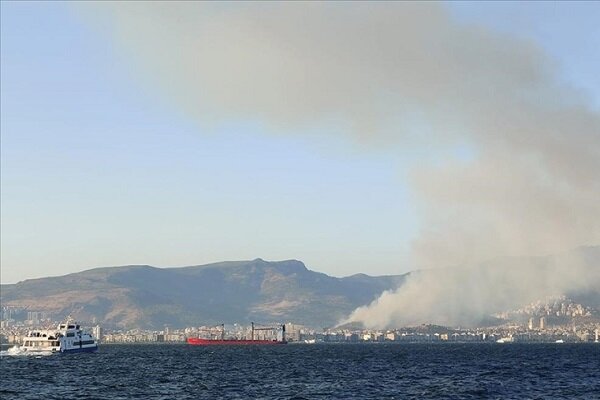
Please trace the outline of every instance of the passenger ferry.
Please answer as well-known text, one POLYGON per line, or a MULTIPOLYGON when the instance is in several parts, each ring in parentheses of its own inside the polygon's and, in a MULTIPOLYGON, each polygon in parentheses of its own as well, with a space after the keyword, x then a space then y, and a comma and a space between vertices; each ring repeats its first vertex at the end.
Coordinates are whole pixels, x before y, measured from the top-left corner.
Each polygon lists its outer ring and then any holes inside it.
POLYGON ((29 352, 58 352, 63 353, 86 352, 95 352, 98 348, 97 341, 88 333, 82 331, 79 324, 69 323, 61 323, 56 330, 44 330, 30 331, 23 339, 23 344, 20 349, 29 352))

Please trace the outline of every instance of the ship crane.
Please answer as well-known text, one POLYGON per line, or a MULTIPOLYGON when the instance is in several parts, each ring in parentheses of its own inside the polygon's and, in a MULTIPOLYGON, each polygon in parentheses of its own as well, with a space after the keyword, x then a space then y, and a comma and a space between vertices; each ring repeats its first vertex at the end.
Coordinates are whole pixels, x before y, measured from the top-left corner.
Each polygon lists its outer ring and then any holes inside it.
POLYGON ((216 325, 212 327, 202 329, 200 328, 197 330, 200 332, 208 332, 211 336, 216 332, 214 331, 218 329, 220 333, 220 340, 224 340, 225 338, 225 325, 223 324, 219 324, 221 325, 216 325))
POLYGON ((285 326, 283 323, 281 326, 273 327, 274 326, 266 327, 261 327, 259 328, 255 327, 255 323, 251 321, 251 328, 252 332, 251 336, 251 340, 255 340, 255 331, 272 331, 270 332, 276 331, 281 328, 282 334, 282 340, 285 341, 285 326))

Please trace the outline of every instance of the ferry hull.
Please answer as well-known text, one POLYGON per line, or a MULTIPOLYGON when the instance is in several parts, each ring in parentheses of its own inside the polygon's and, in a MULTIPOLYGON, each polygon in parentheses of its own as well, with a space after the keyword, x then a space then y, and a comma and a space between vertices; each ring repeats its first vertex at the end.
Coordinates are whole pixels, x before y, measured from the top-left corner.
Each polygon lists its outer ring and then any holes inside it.
POLYGON ((94 347, 80 348, 66 349, 61 351, 61 353, 65 354, 68 353, 68 354, 75 353, 92 353, 97 351, 99 347, 95 346, 94 347))
POLYGON ((287 344, 287 341, 261 340, 216 340, 196 338, 188 338, 187 343, 191 345, 205 346, 218 345, 278 345, 287 344))

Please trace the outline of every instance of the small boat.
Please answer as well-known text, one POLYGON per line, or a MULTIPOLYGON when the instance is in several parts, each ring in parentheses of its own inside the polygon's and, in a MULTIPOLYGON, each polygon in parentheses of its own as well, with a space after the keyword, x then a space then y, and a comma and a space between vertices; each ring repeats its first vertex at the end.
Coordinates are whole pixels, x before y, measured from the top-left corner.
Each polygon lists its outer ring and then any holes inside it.
POLYGON ((95 352, 98 348, 97 341, 88 333, 82 331, 79 324, 67 322, 59 324, 56 330, 44 330, 30 331, 23 339, 23 345, 19 348, 25 352, 48 353, 56 353, 95 352))
POLYGON ((554 342, 556 343, 563 343, 565 342, 561 339, 559 339, 554 342))

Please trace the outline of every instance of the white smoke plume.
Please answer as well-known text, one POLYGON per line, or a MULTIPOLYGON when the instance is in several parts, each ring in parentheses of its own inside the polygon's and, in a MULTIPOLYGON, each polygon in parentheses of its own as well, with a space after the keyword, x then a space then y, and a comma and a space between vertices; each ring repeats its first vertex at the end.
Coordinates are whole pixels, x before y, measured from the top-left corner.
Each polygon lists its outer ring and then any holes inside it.
MULTIPOLYGON (((348 3, 287 2, 283 3, 124 2, 77 6, 87 19, 112 29, 116 43, 140 73, 140 80, 163 92, 200 123, 209 124, 232 118, 260 120, 282 134, 325 125, 336 132, 382 143, 408 143, 414 148, 467 142, 473 149, 473 159, 462 161, 439 160, 433 165, 414 166, 412 183, 419 208, 422 231, 413 245, 414 264, 419 269, 472 264, 499 256, 554 254, 581 245, 600 243, 600 114, 588 106, 584 95, 560 83, 556 64, 532 43, 475 26, 456 23, 441 3, 384 2, 348 3)), ((492 307, 479 308, 470 298, 502 305, 509 293, 519 299, 538 292, 539 276, 521 272, 515 273, 502 264, 483 274, 456 268, 419 273, 397 291, 386 293, 370 306, 357 310, 352 317, 373 326, 412 322, 428 319, 448 323, 463 321, 460 313, 483 314, 492 307)), ((544 290, 567 290, 585 284, 585 273, 567 264, 560 274, 561 285, 544 281, 544 290), (578 279, 563 279, 573 273, 578 279)))
POLYGON ((414 272, 409 275, 407 280, 399 289, 385 292, 371 304, 356 309, 342 324, 359 321, 368 327, 381 328, 418 325, 428 323, 450 326, 479 326, 491 321, 490 316, 499 312, 513 310, 535 301, 549 297, 593 291, 600 294, 600 247, 590 247, 551 257, 519 258, 501 258, 481 264, 460 267, 431 269, 414 272))

